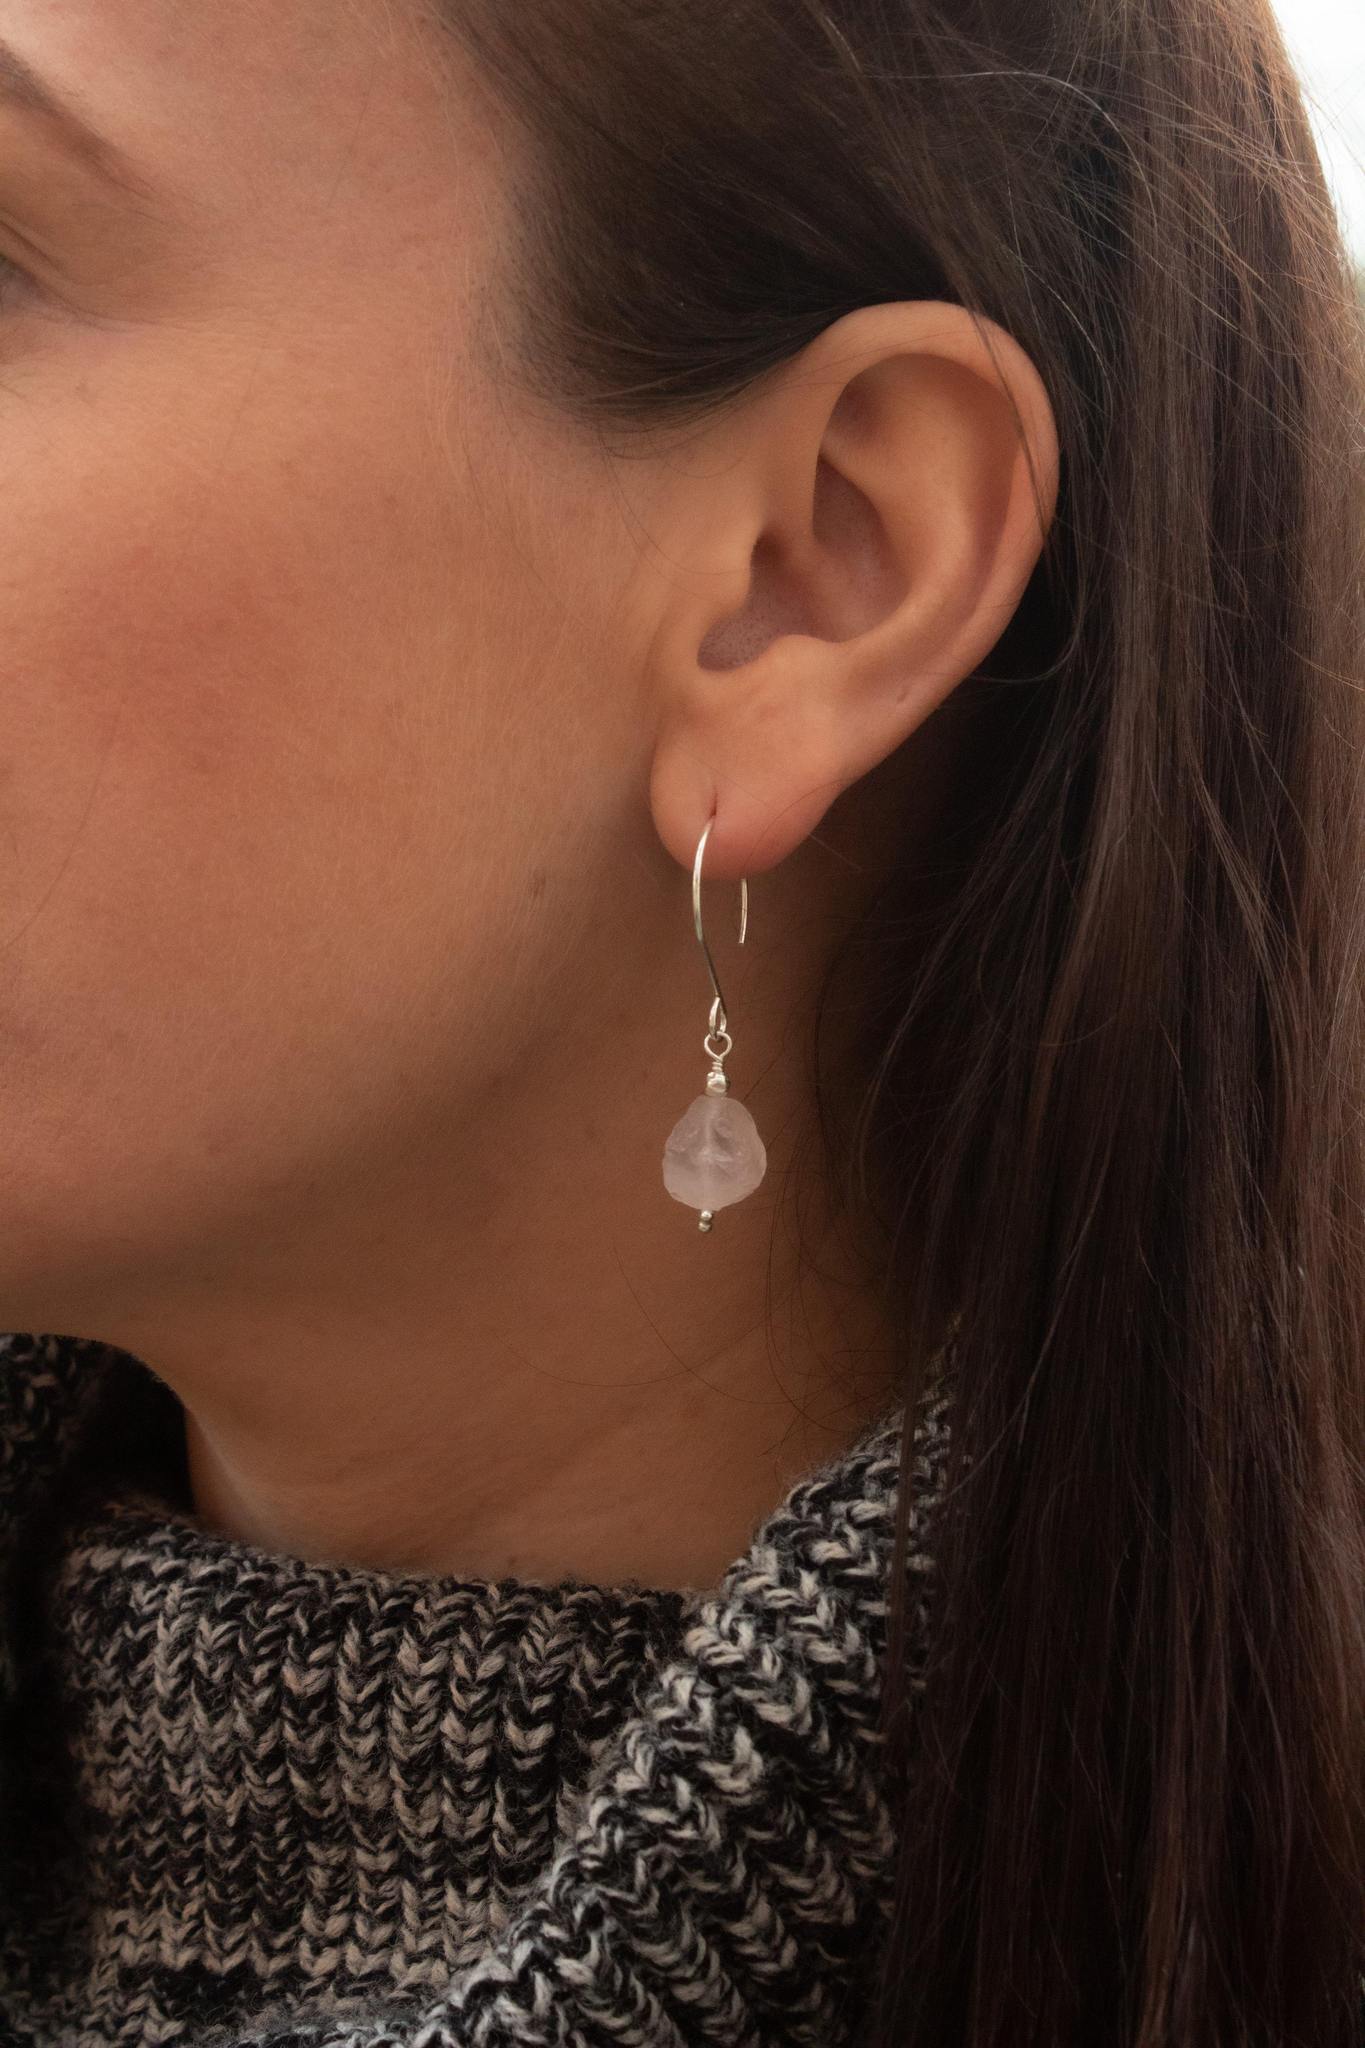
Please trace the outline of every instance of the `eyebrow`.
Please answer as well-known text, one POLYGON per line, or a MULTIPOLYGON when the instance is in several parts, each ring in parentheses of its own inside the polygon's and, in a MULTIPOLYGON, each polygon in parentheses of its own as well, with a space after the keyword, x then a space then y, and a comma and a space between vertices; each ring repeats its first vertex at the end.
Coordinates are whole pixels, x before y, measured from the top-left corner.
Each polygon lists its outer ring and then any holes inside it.
POLYGON ((11 46, 0 38, 0 99, 39 115, 62 135, 71 151, 113 185, 136 197, 151 200, 157 196, 155 189, 133 163, 112 141, 98 133, 71 104, 61 99, 11 46))

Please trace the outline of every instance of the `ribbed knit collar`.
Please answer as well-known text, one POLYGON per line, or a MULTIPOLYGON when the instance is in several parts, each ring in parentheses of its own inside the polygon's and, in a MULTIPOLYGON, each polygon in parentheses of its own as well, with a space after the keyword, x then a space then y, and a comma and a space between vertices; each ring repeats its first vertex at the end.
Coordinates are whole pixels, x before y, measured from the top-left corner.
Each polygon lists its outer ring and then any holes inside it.
POLYGON ((70 1773, 75 1798, 26 1835, 35 1848, 25 1892, 60 1907, 79 1886, 97 1915, 119 1914, 119 1940, 106 1959, 131 1984, 166 1956, 193 1955, 199 1971, 249 1970, 262 1985, 298 1992, 336 1978, 406 1996, 440 1983, 483 1952, 572 1819, 583 1780, 662 1649, 675 1647, 682 1595, 499 1582, 479 1587, 301 1566, 217 1541, 141 1505, 117 1506, 76 1530, 53 1588, 42 1711, 27 1714, 26 1782, 47 1789, 70 1773))
MULTIPOLYGON (((10 1544, 6 1896, 0 1906, 3 2005, 16 2039, 88 2043, 176 2040, 289 2043, 641 2043, 836 2043, 852 1959, 885 1905, 894 1836, 876 1774, 876 1721, 903 1416, 898 1409, 791 1491, 713 1593, 438 1579, 301 1563, 212 1535, 175 1498, 176 1405, 161 1384, 125 1354, 65 1339, 9 1338, 0 1403, 0 1529, 10 1544)), ((946 1438, 944 1401, 921 1424, 917 1477, 929 1506, 946 1438)))

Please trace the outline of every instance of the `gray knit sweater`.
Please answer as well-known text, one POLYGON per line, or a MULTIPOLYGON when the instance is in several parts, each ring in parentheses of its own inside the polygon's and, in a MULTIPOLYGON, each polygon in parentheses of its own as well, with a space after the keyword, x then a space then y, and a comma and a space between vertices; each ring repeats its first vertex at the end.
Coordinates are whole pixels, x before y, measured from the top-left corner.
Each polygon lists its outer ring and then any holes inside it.
MULTIPOLYGON (((129 1354, 78 1339, 0 1336, 0 1762, 0 2041, 79 2048, 180 2041, 196 2048, 513 2048, 693 2048, 843 2048, 856 2042, 868 1960, 889 1909, 895 1844, 876 1729, 904 1411, 898 1408, 795 1487, 711 1593, 421 1577, 302 1563, 223 1539, 198 1525, 185 1492, 181 1414, 169 1390, 129 1354)), ((933 1576, 925 1539, 947 1455, 949 1396, 938 1382, 917 1417, 909 1559, 917 1644, 924 1642, 933 1576)))

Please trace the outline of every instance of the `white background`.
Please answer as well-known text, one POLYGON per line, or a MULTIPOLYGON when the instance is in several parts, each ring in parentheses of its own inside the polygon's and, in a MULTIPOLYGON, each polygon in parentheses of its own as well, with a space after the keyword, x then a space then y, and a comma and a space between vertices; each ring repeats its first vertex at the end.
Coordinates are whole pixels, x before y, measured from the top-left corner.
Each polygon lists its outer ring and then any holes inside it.
POLYGON ((1365 0, 1274 0, 1284 36, 1303 78, 1326 171, 1357 262, 1365 266, 1365 0))

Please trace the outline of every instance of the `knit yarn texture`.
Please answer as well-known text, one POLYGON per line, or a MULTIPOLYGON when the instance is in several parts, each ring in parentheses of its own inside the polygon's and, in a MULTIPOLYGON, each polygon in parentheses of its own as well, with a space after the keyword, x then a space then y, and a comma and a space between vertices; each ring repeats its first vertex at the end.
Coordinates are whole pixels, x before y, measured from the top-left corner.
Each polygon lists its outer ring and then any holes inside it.
MULTIPOLYGON (((151 1372, 127 1354, 84 1339, 0 1336, 0 2040, 6 2048, 93 2048, 173 2042, 206 2048, 836 2048, 857 2042, 868 1958, 888 1917, 897 1840, 884 1791, 878 1723, 905 1412, 899 1405, 793 1488, 710 1592, 408 1576, 273 1556, 200 1527, 176 1476, 178 1404, 151 1372)), ((950 1396, 936 1376, 915 1419, 908 1554, 912 1693, 921 1687, 934 1580, 928 1537, 946 1466, 950 1396)))

